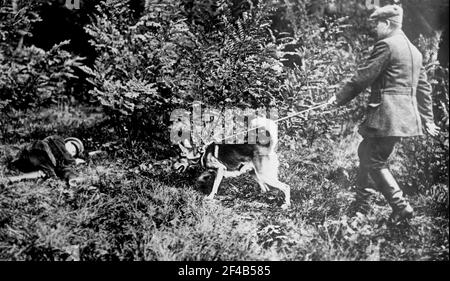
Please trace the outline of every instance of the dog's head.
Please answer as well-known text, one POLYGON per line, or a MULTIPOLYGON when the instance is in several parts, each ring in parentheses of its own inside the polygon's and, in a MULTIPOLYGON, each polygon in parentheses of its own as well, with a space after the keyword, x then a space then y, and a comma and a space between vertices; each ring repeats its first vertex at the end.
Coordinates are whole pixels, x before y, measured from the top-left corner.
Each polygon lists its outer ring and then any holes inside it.
POLYGON ((202 147, 196 147, 192 146, 188 139, 186 139, 178 143, 178 147, 180 148, 179 159, 175 162, 174 167, 177 171, 182 172, 186 171, 186 170, 189 166, 198 165, 203 154, 204 150, 202 147))

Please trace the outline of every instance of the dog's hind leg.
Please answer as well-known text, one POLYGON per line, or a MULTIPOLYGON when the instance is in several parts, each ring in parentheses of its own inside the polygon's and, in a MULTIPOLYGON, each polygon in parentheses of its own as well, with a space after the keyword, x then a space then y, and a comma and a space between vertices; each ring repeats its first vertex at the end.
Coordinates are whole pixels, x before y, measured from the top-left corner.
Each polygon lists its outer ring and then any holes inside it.
POLYGON ((225 171, 223 168, 219 168, 217 171, 217 173, 216 177, 214 181, 213 187, 211 192, 207 197, 207 199, 213 199, 216 194, 218 190, 218 188, 224 176, 225 171))
POLYGON ((257 172, 256 174, 255 170, 252 170, 250 173, 252 176, 257 182, 260 188, 262 193, 264 193, 269 191, 269 187, 259 178, 257 172))

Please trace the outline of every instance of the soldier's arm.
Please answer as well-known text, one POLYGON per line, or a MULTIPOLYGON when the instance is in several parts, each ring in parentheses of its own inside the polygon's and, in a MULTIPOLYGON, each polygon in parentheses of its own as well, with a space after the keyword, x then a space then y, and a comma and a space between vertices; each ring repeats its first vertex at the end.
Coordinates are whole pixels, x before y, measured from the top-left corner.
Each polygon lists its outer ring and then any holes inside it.
POLYGON ((370 56, 364 65, 358 69, 357 73, 352 77, 350 81, 346 83, 342 90, 336 95, 336 103, 338 106, 343 105, 347 103, 353 99, 360 93, 374 82, 378 77, 385 69, 389 62, 390 57, 390 53, 389 46, 384 41, 380 41, 375 44, 373 51, 370 56))
POLYGON ((424 123, 434 123, 434 117, 432 105, 432 99, 431 95, 432 89, 430 85, 427 80, 427 75, 423 65, 420 71, 419 81, 417 87, 417 99, 418 107, 421 118, 424 123))

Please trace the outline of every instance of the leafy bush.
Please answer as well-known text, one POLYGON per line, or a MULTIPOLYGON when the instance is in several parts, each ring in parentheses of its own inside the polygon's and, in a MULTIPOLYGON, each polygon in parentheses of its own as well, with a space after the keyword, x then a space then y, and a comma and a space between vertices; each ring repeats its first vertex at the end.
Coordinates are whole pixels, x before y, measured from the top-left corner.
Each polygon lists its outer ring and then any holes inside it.
MULTIPOLYGON (((102 16, 97 16, 94 24, 86 28, 93 39, 92 43, 100 55, 95 64, 94 70, 96 89, 90 92, 98 98, 122 135, 130 139, 141 139, 151 132, 156 147, 162 148, 167 145, 168 115, 173 108, 187 108, 195 101, 201 101, 205 106, 257 108, 264 106, 278 107, 281 117, 329 97, 336 88, 336 84, 355 70, 355 62, 367 54, 370 37, 358 34, 366 25, 357 25, 358 29, 349 33, 349 26, 359 22, 365 15, 362 9, 356 9, 359 13, 355 18, 349 19, 342 14, 340 18, 318 18, 308 12, 308 1, 298 0, 254 4, 254 1, 209 1, 200 3, 195 1, 148 1, 144 15, 131 27, 127 5, 116 1, 104 2, 101 6, 102 16), (287 54, 300 57, 303 63, 292 70, 285 68, 282 63, 287 54), (279 20, 287 22, 292 36, 285 36, 285 31, 276 24, 279 20), (287 51, 286 46, 298 44, 299 48, 293 51, 287 51), (275 25, 278 29, 275 35, 272 29, 275 25)), ((287 142, 293 143, 306 137, 310 142, 329 130, 334 125, 361 111, 360 107, 353 107, 349 110, 337 111, 327 115, 310 118, 310 123, 293 126, 287 122, 287 142)))
POLYGON ((201 44, 194 55, 194 65, 197 81, 194 90, 197 94, 196 99, 215 106, 238 106, 246 108, 255 108, 263 106, 276 106, 281 99, 281 88, 286 78, 280 59, 276 42, 271 31, 269 18, 273 9, 269 6, 260 4, 252 6, 234 21, 232 17, 227 15, 232 12, 224 11, 221 21, 212 32, 198 38, 201 44))
POLYGON ((135 24, 130 27, 127 15, 128 8, 125 3, 104 2, 99 8, 103 14, 96 16, 94 24, 88 26, 86 30, 93 38, 92 43, 100 55, 97 59, 93 68, 95 89, 90 92, 98 99, 105 109, 105 113, 111 118, 121 137, 128 137, 129 140, 138 138, 143 139, 150 131, 155 138, 160 139, 167 126, 163 121, 165 116, 175 105, 181 103, 172 95, 171 79, 180 80, 180 85, 190 85, 178 72, 179 64, 183 62, 185 46, 191 44, 192 37, 181 15, 173 1, 163 1, 160 5, 156 1, 150 2, 147 13, 135 24))
MULTIPOLYGON (((74 69, 82 67, 81 58, 72 55, 60 48, 69 42, 66 42, 56 45, 48 52, 34 46, 24 46, 24 38, 31 35, 29 32, 32 23, 40 20, 38 15, 32 11, 37 3, 33 2, 23 6, 19 6, 17 12, 7 5, 0 8, 0 108, 1 119, 0 124, 5 123, 12 117, 11 113, 17 110, 25 110, 56 102, 61 95, 65 93, 65 87, 68 80, 74 78, 74 69)), ((2 130, 7 126, 1 126, 2 130)))
MULTIPOLYGON (((279 9, 285 10, 284 20, 291 23, 293 35, 279 39, 285 45, 294 45, 298 47, 293 51, 284 53, 301 58, 301 64, 288 71, 288 77, 283 86, 283 99, 280 103, 280 116, 285 116, 294 112, 299 112, 326 100, 339 90, 343 82, 354 74, 357 64, 363 60, 369 53, 369 47, 373 42, 373 38, 367 27, 367 9, 351 3, 345 3, 353 8, 344 8, 330 16, 317 17, 317 15, 309 12, 308 5, 309 1, 293 0, 286 0, 279 9)), ((292 149, 307 145, 309 146, 317 139, 323 136, 332 137, 331 128, 340 127, 341 133, 346 133, 362 118, 363 110, 364 95, 362 94, 348 106, 337 110, 316 110, 284 122, 286 132, 281 141, 292 149)))
POLYGON ((92 92, 100 101, 115 124, 120 134, 130 139, 143 139, 151 132, 155 148, 167 147, 168 118, 171 111, 176 108, 188 108, 193 101, 202 101, 205 105, 222 106, 238 106, 255 108, 264 105, 274 105, 279 98, 280 87, 285 78, 277 53, 277 47, 270 33, 269 24, 270 7, 262 4, 253 6, 233 22, 228 1, 218 1, 217 9, 222 16, 217 24, 208 32, 201 26, 189 21, 180 8, 182 1, 148 1, 145 14, 132 26, 126 26, 127 17, 122 15, 127 6, 106 2, 98 8, 108 11, 97 17, 95 23, 86 28, 93 38, 92 42, 100 55, 96 61, 93 71, 96 87, 92 92))

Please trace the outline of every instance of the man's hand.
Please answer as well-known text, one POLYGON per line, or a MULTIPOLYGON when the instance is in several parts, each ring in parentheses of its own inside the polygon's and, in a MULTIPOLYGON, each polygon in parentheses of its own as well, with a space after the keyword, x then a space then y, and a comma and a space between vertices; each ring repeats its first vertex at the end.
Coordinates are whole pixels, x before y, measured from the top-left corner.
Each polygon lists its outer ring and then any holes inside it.
POLYGON ((425 125, 425 129, 427 133, 433 137, 435 137, 439 134, 440 130, 439 127, 434 124, 434 122, 426 122, 425 125))

